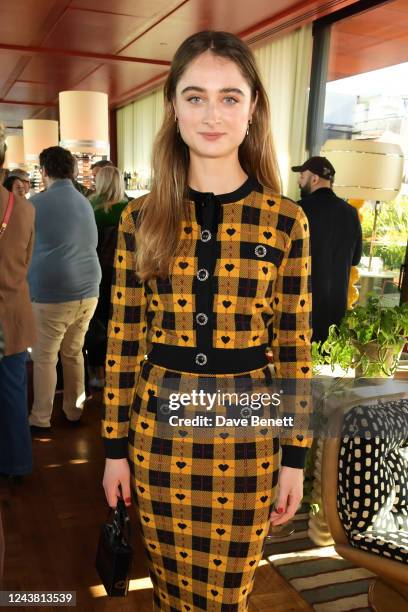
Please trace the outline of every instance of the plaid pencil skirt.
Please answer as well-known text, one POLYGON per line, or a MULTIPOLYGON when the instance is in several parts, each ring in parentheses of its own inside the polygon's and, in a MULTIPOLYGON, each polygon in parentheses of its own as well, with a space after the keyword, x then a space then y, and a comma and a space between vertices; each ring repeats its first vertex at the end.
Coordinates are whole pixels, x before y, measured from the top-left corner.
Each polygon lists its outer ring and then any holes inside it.
MULTIPOLYGON (((202 376, 163 368, 145 361, 135 392, 130 421, 129 450, 133 492, 136 502, 142 537, 148 560, 149 570, 153 585, 154 610, 173 612, 204 610, 216 612, 239 612, 247 610, 256 568, 262 556, 265 538, 269 528, 269 516, 273 506, 279 467, 279 442, 266 427, 201 426, 197 427, 170 426, 159 419, 160 409, 165 413, 168 405, 160 403, 164 388, 171 379, 171 389, 197 389, 202 387, 202 376)), ((239 380, 260 380, 267 384, 270 376, 269 366, 241 374, 207 375, 205 385, 212 384, 212 388, 232 386, 239 380)), ((226 406, 217 406, 217 414, 226 413, 226 406)), ((184 418, 193 413, 183 406, 184 418)), ((195 405, 193 414, 203 414, 195 405)))

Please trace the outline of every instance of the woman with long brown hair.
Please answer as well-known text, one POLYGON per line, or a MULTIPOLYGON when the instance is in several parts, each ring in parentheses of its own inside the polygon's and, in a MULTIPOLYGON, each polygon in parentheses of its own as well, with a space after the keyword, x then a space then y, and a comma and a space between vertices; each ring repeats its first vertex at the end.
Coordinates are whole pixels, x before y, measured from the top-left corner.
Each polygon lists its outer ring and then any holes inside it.
MULTIPOLYGON (((293 516, 302 497, 304 457, 311 439, 294 431, 281 439, 282 459, 279 466, 279 440, 271 427, 245 426, 245 419, 229 419, 252 412, 240 410, 237 393, 232 404, 224 404, 218 391, 272 387, 273 380, 264 350, 271 344, 276 379, 308 379, 311 374, 310 347, 309 238, 306 220, 299 206, 280 195, 278 170, 271 137, 268 101, 251 50, 233 34, 220 32, 202 32, 189 37, 176 52, 165 86, 165 117, 153 151, 153 187, 147 197, 131 202, 121 217, 116 255, 106 368, 105 409, 102 427, 106 453, 104 486, 108 502, 113 508, 121 494, 129 505, 132 487, 154 588, 154 609, 172 611, 205 610, 246 611, 254 577, 270 524, 281 525, 293 516), (202 400, 209 391, 216 391, 216 400, 210 407, 202 400)), ((305 407, 292 404, 293 415, 305 407)))

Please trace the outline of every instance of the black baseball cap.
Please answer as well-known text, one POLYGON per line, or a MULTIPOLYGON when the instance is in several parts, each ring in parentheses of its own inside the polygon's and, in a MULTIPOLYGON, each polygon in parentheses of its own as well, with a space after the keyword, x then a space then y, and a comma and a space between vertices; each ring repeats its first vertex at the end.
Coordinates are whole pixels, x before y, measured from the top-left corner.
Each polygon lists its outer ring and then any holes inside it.
POLYGON ((329 160, 325 157, 317 156, 313 156, 304 162, 303 165, 298 166, 294 166, 290 169, 295 172, 303 172, 307 170, 319 176, 324 179, 328 180, 332 180, 335 174, 335 170, 333 166, 329 160))

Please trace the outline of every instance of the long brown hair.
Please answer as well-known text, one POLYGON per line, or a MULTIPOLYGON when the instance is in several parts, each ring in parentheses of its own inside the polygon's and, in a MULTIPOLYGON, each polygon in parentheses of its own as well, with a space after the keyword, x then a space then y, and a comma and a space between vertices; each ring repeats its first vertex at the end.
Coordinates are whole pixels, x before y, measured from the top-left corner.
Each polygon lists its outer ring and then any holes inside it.
POLYGON ((154 142, 152 158, 153 181, 151 190, 141 206, 136 235, 137 244, 136 263, 136 270, 142 281, 157 276, 164 278, 169 275, 171 259, 176 253, 183 214, 189 215, 189 210, 186 206, 186 196, 189 161, 189 150, 177 130, 173 105, 177 84, 190 62, 203 53, 209 50, 216 55, 233 61, 238 67, 250 86, 253 101, 257 95, 257 102, 249 132, 239 147, 239 162, 248 176, 254 177, 263 185, 271 189, 276 193, 280 193, 280 181, 277 161, 272 139, 268 97, 265 90, 252 52, 246 44, 233 34, 225 32, 203 31, 189 37, 181 45, 174 56, 164 88, 165 101, 163 122, 154 142))

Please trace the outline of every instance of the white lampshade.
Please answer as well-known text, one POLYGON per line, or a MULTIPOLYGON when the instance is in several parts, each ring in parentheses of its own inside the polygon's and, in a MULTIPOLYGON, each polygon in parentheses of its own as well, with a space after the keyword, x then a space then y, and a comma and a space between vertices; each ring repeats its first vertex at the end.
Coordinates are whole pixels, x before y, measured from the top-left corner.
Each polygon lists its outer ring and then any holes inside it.
POLYGON ((60 145, 68 149, 72 152, 93 154, 102 156, 109 155, 109 129, 108 106, 108 97, 105 93, 89 91, 64 91, 59 94, 60 125, 61 133, 60 145))
POLYGON ((5 161, 4 166, 10 169, 21 168, 25 168, 24 147, 24 143, 23 136, 17 135, 9 135, 6 139, 7 148, 5 157, 5 161))
POLYGON ((355 139, 357 140, 328 140, 322 147, 321 154, 329 159, 336 171, 334 185, 334 190, 338 196, 345 198, 353 198, 366 200, 389 201, 395 198, 401 188, 404 159, 401 147, 397 144, 355 139))
POLYGON ((24 152, 27 163, 37 163, 41 151, 52 146, 58 146, 58 122, 51 120, 38 120, 30 119, 28 120, 23 120, 24 152))

